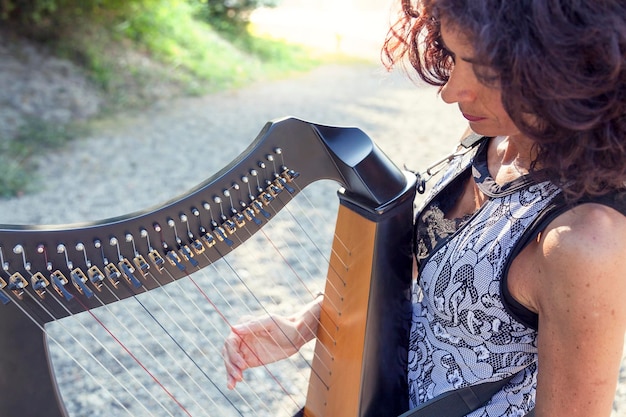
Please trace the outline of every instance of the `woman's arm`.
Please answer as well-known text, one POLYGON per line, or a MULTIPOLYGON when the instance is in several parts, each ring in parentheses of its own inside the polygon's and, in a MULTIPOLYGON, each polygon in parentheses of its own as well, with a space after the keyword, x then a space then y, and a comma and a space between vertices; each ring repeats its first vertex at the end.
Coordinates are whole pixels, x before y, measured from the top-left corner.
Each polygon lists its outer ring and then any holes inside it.
POLYGON ((294 315, 288 316, 271 315, 257 318, 247 318, 241 323, 232 327, 230 335, 226 339, 222 352, 227 374, 227 385, 229 389, 233 389, 237 382, 243 381, 243 373, 246 369, 274 362, 288 357, 294 354, 306 343, 315 337, 319 321, 323 297, 319 296, 294 315))
POLYGON ((538 362, 539 366, 536 405, 536 417, 608 417, 611 411, 623 350, 626 325, 626 218, 609 207, 587 203, 569 211, 557 218, 544 233, 534 250, 535 264, 530 272, 532 301, 539 314, 538 362))

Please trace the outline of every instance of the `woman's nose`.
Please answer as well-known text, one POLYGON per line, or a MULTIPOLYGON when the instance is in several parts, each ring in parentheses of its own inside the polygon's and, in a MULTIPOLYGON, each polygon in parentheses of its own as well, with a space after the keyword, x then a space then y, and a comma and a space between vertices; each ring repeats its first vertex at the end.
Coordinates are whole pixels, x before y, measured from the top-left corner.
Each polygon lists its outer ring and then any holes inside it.
POLYGON ((458 103, 475 101, 477 92, 475 80, 475 76, 472 71, 471 74, 461 68, 455 66, 451 71, 448 81, 441 89, 440 94, 443 101, 449 104, 458 103))

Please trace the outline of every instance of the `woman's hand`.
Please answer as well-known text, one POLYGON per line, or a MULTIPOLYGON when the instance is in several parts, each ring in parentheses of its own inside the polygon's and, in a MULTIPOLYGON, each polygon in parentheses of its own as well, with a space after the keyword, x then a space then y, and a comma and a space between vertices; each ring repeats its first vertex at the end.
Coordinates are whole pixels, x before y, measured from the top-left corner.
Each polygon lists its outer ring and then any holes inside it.
POLYGON ((243 372, 249 368, 267 364, 286 358, 294 354, 306 343, 315 337, 321 308, 321 296, 310 303, 298 313, 292 316, 269 315, 257 318, 249 317, 239 324, 233 326, 230 333, 225 342, 222 352, 227 374, 227 385, 229 389, 233 389, 237 382, 243 381, 243 372))

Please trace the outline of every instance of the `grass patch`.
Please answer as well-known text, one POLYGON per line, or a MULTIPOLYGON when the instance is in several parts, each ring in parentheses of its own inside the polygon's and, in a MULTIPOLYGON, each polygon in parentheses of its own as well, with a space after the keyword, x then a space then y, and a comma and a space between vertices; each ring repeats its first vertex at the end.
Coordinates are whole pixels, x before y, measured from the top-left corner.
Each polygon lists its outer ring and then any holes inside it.
POLYGON ((49 123, 40 119, 30 118, 19 130, 14 138, 0 140, 0 197, 9 197, 18 196, 34 190, 37 177, 37 167, 36 156, 42 153, 62 149, 68 142, 87 133, 88 127, 82 124, 72 124, 64 125, 56 123, 49 123))

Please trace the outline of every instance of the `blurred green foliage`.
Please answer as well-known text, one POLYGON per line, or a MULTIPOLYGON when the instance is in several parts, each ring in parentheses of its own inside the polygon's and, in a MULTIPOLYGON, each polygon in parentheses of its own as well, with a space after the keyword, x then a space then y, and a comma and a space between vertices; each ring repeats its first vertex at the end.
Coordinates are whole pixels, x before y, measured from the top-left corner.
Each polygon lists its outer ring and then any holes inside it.
POLYGON ((112 102, 124 105, 137 104, 131 97, 118 96, 128 90, 127 83, 150 85, 153 79, 168 80, 181 86, 186 93, 198 93, 235 86, 268 74, 272 75, 283 71, 308 69, 319 63, 305 48, 251 35, 247 30, 251 12, 259 7, 271 7, 277 5, 280 0, 0 0, 0 23, 15 32, 45 43, 55 49, 56 53, 83 66, 98 86, 111 95, 112 102), (123 52, 130 48, 135 52, 156 60, 163 65, 147 69, 132 62, 123 52))
POLYGON ((204 7, 200 11, 199 16, 203 18, 217 30, 230 35, 237 35, 245 32, 250 20, 251 13, 256 9, 262 7, 274 7, 278 5, 278 0, 195 0, 200 2, 204 7))
POLYGON ((280 0, 169 0, 164 2, 157 0, 1 0, 0 5, 0 17, 5 23, 9 23, 27 33, 36 34, 54 34, 50 29, 73 22, 76 17, 86 17, 91 20, 100 20, 104 17, 119 16, 132 17, 136 14, 153 7, 168 10, 177 10, 184 2, 197 9, 197 15, 203 18, 217 30, 228 32, 238 32, 245 31, 251 12, 260 7, 275 7, 280 0))

